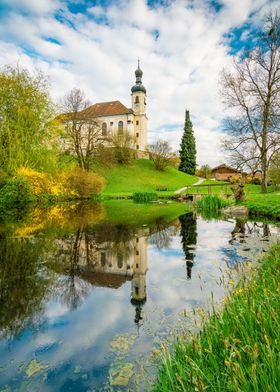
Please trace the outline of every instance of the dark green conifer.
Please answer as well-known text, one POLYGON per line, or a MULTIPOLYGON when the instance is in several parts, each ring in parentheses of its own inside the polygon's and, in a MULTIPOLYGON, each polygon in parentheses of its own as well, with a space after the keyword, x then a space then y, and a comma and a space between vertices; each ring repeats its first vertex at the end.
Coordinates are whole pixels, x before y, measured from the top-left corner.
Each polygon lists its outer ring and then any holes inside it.
POLYGON ((195 139, 192 126, 192 122, 190 120, 190 115, 188 110, 186 110, 185 119, 184 131, 181 142, 180 147, 181 147, 180 152, 180 161, 179 170, 188 174, 194 175, 196 168, 196 146, 195 139))

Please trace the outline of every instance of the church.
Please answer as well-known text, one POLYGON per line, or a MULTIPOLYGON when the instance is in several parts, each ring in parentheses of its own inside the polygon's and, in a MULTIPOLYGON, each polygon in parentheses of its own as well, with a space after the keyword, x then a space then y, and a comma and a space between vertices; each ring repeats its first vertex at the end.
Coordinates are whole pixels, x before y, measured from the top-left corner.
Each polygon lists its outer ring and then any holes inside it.
POLYGON ((131 89, 131 108, 128 108, 119 101, 103 102, 92 105, 87 108, 83 111, 83 116, 97 120, 101 127, 102 139, 106 141, 106 139, 113 135, 122 135, 126 133, 130 134, 135 139, 135 149, 143 152, 147 150, 147 131, 148 119, 146 113, 146 90, 142 82, 143 71, 140 68, 140 62, 138 59, 138 66, 135 72, 136 81, 134 86, 131 89))

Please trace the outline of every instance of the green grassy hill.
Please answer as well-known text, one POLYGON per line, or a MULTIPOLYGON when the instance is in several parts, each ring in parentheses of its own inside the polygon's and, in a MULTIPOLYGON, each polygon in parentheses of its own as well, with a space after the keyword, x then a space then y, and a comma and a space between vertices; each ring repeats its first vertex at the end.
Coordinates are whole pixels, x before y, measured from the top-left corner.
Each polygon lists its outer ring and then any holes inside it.
POLYGON ((104 195, 129 195, 135 192, 151 192, 156 191, 158 187, 166 186, 169 191, 163 193, 169 194, 182 187, 195 183, 198 179, 194 176, 188 175, 179 171, 173 167, 169 167, 164 171, 162 172, 155 170, 153 162, 146 159, 139 159, 129 165, 118 165, 106 168, 102 167, 96 168, 96 171, 104 177, 106 181, 106 186, 103 192, 104 195))

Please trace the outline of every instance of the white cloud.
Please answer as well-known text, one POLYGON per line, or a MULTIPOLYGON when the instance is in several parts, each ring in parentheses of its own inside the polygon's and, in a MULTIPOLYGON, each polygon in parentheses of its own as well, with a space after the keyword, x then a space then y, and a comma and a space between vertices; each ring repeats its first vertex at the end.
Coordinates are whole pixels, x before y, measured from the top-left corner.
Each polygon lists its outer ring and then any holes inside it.
POLYGON ((199 164, 208 163, 212 165, 222 162, 224 158, 219 150, 219 123, 223 115, 223 109, 218 94, 218 81, 220 70, 224 67, 230 65, 227 42, 223 35, 232 29, 241 25, 249 19, 256 22, 272 2, 265 0, 244 0, 236 3, 236 0, 223 0, 223 7, 220 12, 210 9, 209 3, 202 0, 194 2, 177 0, 172 2, 166 7, 149 8, 144 0, 119 1, 105 9, 99 6, 90 7, 85 14, 71 14, 64 3, 57 0, 47 1, 11 0, 8 5, 14 9, 0 23, 0 35, 4 38, 0 43, 0 60, 1 64, 17 62, 29 68, 40 66, 52 79, 52 93, 56 99, 74 86, 84 89, 93 102, 119 99, 126 105, 130 106, 130 89, 134 82, 134 72, 139 55, 144 73, 143 82, 147 89, 150 140, 160 137, 171 139, 175 149, 179 147, 186 107, 190 110, 197 140, 199 164), (55 19, 52 12, 58 9, 64 22, 55 19), (107 24, 98 24, 97 19, 106 17, 107 24), (59 43, 47 40, 48 36, 59 43), (177 129, 170 132, 170 126, 177 129))

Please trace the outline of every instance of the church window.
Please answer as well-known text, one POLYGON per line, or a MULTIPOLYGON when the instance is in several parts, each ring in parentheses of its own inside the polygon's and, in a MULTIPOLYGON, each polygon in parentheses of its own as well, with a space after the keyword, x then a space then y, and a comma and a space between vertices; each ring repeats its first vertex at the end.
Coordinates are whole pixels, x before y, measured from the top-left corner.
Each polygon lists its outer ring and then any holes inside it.
POLYGON ((127 123, 130 124, 131 124, 131 120, 128 120, 127 123))
POLYGON ((102 123, 102 136, 107 136, 107 123, 103 122, 105 123, 102 123))
POLYGON ((117 257, 117 264, 119 269, 121 269, 123 266, 123 259, 122 254, 118 254, 117 257))
POLYGON ((113 122, 111 120, 110 125, 113 126, 113 122))
POLYGON ((139 125, 139 121, 137 119, 136 124, 137 125, 139 125))
POLYGON ((136 96, 135 100, 135 104, 139 103, 139 96, 136 96))
POLYGON ((139 252, 140 251, 136 250, 136 255, 139 256, 139 252))
POLYGON ((139 145, 137 145, 137 150, 139 150, 139 145))
POLYGON ((135 287, 135 295, 138 296, 139 294, 139 287, 135 287))
POLYGON ((101 265, 104 267, 106 264, 106 253, 105 252, 101 252, 101 265))
POLYGON ((124 124, 123 121, 119 121, 118 124, 118 134, 120 135, 124 134, 123 133, 124 124))
POLYGON ((139 133, 136 133, 136 137, 139 137, 139 133))

